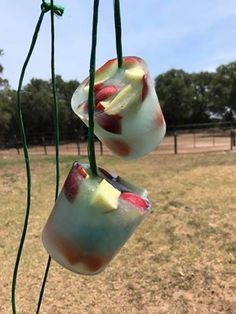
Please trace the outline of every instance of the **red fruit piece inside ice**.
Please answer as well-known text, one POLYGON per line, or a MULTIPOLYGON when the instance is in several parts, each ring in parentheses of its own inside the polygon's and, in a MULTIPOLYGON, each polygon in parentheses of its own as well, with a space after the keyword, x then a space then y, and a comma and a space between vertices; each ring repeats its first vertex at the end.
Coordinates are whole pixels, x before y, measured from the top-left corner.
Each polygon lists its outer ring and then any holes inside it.
POLYGON ((143 62, 143 60, 141 58, 133 56, 127 56, 129 57, 125 57, 124 56, 123 61, 126 67, 127 66, 132 65, 143 62))
POLYGON ((142 82, 143 81, 142 96, 142 100, 143 102, 146 97, 148 93, 148 89, 147 76, 145 73, 143 76, 142 82))
POLYGON ((120 199, 121 198, 125 200, 130 203, 131 203, 137 207, 143 209, 147 209, 149 205, 149 202, 138 195, 130 192, 124 192, 120 195, 120 199))
MULTIPOLYGON (((88 114, 89 109, 89 105, 87 100, 86 102, 85 102, 81 105, 83 109, 84 114, 88 114)), ((100 112, 103 112, 105 108, 99 101, 96 105, 95 109, 100 112)))
POLYGON ((87 176, 87 173, 79 163, 74 163, 74 164, 67 177, 63 187, 63 190, 67 199, 71 202, 73 202, 77 195, 79 191, 79 188, 81 180, 87 176))
POLYGON ((129 155, 131 151, 131 148, 125 141, 117 139, 104 139, 103 142, 111 151, 120 156, 125 157, 129 155))
POLYGON ((95 109, 97 110, 95 111, 102 112, 103 112, 105 108, 100 102, 98 104, 97 102, 95 109))
POLYGON ((106 86, 102 88, 96 93, 95 98, 95 104, 100 103, 98 102, 103 101, 110 97, 114 95, 118 92, 119 88, 117 86, 109 85, 111 86, 106 86))
POLYGON ((69 263, 69 264, 73 266, 79 263, 83 263, 87 266, 90 271, 94 272, 100 269, 103 264, 103 260, 102 258, 98 256, 88 255, 83 252, 79 249, 77 245, 73 244, 70 240, 58 234, 53 233, 52 236, 55 244, 60 252, 69 263))
POLYGON ((86 178, 87 174, 83 167, 80 165, 79 165, 77 169, 78 169, 78 173, 84 178, 86 178))
MULTIPOLYGON (((94 91, 95 93, 99 91, 102 87, 104 83, 105 82, 98 82, 100 83, 95 83, 94 86, 94 91)), ((86 88, 89 84, 89 79, 85 85, 86 88)))
POLYGON ((67 239, 61 235, 58 234, 54 232, 52 235, 54 243, 60 252, 68 262, 72 265, 73 265, 77 264, 81 260, 82 254, 78 248, 79 247, 74 246, 69 239, 67 239))
POLYGON ((158 102, 157 107, 156 114, 154 118, 154 122, 155 126, 156 127, 160 128, 163 127, 165 122, 164 119, 161 109, 159 108, 159 104, 158 102))
POLYGON ((102 267, 103 263, 102 258, 98 256, 94 256, 88 255, 90 256, 83 256, 82 261, 85 265, 86 264, 89 269, 94 272, 99 270, 102 267))
POLYGON ((107 114, 104 112, 100 113, 100 111, 96 116, 95 118, 97 123, 104 129, 109 132, 116 134, 121 134, 121 121, 122 117, 119 115, 118 114, 112 115, 107 114))
POLYGON ((101 83, 95 83, 94 86, 94 92, 96 93, 102 88, 103 84, 103 82, 101 83))

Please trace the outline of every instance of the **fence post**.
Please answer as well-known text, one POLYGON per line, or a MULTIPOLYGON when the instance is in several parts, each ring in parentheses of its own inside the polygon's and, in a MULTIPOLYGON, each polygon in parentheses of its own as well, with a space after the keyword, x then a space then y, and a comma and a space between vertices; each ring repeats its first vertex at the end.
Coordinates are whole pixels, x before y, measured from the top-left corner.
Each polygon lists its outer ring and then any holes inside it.
POLYGON ((196 146, 196 133, 194 129, 193 131, 193 148, 197 147, 196 146))
POLYGON ((234 132, 233 128, 231 128, 230 133, 230 150, 233 150, 233 147, 235 143, 234 144, 235 139, 234 136, 234 132))
POLYGON ((177 144, 177 132, 174 132, 174 153, 177 154, 178 153, 177 144))
POLYGON ((103 156, 103 145, 101 141, 99 139, 100 147, 100 155, 103 156))
POLYGON ((17 151, 18 155, 20 155, 19 142, 17 138, 16 134, 14 134, 15 143, 15 147, 17 151))
POLYGON ((215 146, 215 129, 213 127, 213 139, 212 137, 213 143, 212 142, 213 146, 214 148, 215 146))
POLYGON ((82 155, 81 154, 80 147, 80 143, 78 137, 77 138, 77 142, 76 140, 77 148, 78 156, 82 155))
POLYGON ((43 135, 41 139, 42 140, 42 144, 44 149, 44 154, 47 155, 47 150, 45 138, 43 135))
POLYGON ((233 133, 232 131, 233 135, 233 146, 236 146, 236 137, 235 132, 233 127, 233 133))

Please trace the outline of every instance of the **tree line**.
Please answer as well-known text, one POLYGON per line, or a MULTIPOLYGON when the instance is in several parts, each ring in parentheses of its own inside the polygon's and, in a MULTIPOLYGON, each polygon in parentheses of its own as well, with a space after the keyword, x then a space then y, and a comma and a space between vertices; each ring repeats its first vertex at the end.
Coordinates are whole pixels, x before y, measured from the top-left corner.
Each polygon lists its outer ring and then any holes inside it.
MULTIPOLYGON (((155 86, 164 115, 168 126, 174 126, 182 124, 203 123, 219 121, 228 121, 233 123, 236 116, 236 62, 232 62, 228 64, 219 66, 215 72, 210 72, 188 73, 180 69, 172 69, 156 77, 155 82, 155 86)), ((53 111, 51 85, 50 80, 45 80, 32 78, 30 82, 23 87, 22 92, 22 109, 27 137, 43 138, 52 136, 53 132, 53 111)), ((56 75, 56 84, 59 108, 59 113, 61 140, 68 138, 66 137, 74 138, 79 137, 81 140, 86 139, 87 133, 86 127, 72 111, 70 106, 71 96, 80 83, 76 80, 64 81, 60 75, 56 75)), ((7 143, 11 146, 16 138, 19 138, 19 130, 16 109, 16 91, 10 87, 8 80, 3 78, 3 67, 0 63, 0 143, 7 143)), ((0 48, 0 56, 4 53, 0 48)))

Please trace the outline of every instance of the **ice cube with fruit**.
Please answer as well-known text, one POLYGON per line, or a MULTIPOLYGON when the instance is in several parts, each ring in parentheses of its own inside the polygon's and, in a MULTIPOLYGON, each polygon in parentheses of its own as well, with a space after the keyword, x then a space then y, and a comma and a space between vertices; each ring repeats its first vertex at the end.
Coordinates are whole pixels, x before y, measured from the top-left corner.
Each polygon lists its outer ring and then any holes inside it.
MULTIPOLYGON (((95 83, 94 88, 95 108, 95 134, 112 152, 127 159, 134 159, 145 155, 156 148, 160 143, 165 135, 166 127, 165 122, 154 86, 146 65, 143 59, 136 57, 128 56, 130 57, 123 57, 123 65, 119 69, 117 59, 112 59, 107 62, 95 72, 95 83)), ((73 111, 88 125, 88 106, 89 78, 86 78, 73 94, 71 103, 73 111)))
POLYGON ((82 164, 75 162, 70 171, 53 209, 44 228, 42 236, 43 243, 50 256, 60 264, 66 268, 76 273, 92 275, 98 273, 103 270, 110 261, 124 244, 144 218, 151 210, 151 203, 147 195, 147 191, 136 186, 120 177, 109 172, 102 168, 98 168, 98 176, 92 173, 88 164, 82 164))

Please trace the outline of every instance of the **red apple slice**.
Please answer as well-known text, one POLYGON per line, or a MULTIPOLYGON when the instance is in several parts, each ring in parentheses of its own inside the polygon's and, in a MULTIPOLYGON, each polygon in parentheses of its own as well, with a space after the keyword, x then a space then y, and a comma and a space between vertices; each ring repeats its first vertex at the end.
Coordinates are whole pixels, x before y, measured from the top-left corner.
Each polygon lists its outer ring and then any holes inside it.
POLYGON ((127 56, 129 57, 124 57, 123 60, 125 66, 128 66, 135 65, 135 64, 143 62, 143 60, 141 58, 133 56, 127 56))
POLYGON ((119 88, 118 87, 113 85, 108 85, 110 86, 106 86, 102 88, 96 93, 95 98, 95 104, 100 103, 98 102, 103 101, 112 96, 116 94, 119 90, 119 88))
MULTIPOLYGON (((97 93, 102 87, 104 83, 105 82, 97 82, 99 83, 95 83, 94 86, 94 92, 97 93)), ((89 93, 89 81, 88 81, 85 86, 84 89, 85 92, 88 93, 89 93)))
POLYGON ((101 113, 102 112, 104 112, 105 107, 103 106, 101 102, 100 102, 98 103, 97 103, 95 108, 96 110, 97 111, 101 113))
POLYGON ((125 200, 130 203, 131 203, 135 206, 142 209, 146 210, 149 206, 149 202, 138 195, 130 192, 124 192, 119 196, 124 200, 125 200))
POLYGON ((147 78, 147 74, 143 75, 143 81, 142 96, 142 101, 144 101, 148 93, 148 87, 147 78))
POLYGON ((104 129, 109 132, 116 134, 121 134, 121 121, 122 117, 121 116, 117 114, 111 115, 107 114, 104 112, 100 113, 100 111, 95 117, 97 123, 104 129))
POLYGON ((73 202, 79 192, 79 187, 81 182, 83 178, 86 178, 87 174, 86 172, 80 164, 76 162, 73 166, 69 173, 68 177, 67 177, 63 187, 63 190, 66 197, 70 202, 73 202))
POLYGON ((96 93, 102 88, 103 84, 104 83, 95 83, 94 88, 94 92, 96 93))
POLYGON ((116 139, 103 139, 103 143, 113 152, 117 155, 124 157, 126 157, 130 154, 131 150, 131 148, 124 140, 116 139))
POLYGON ((159 103, 157 103, 156 109, 156 113, 154 117, 154 127, 161 128, 164 126, 165 122, 164 117, 160 108, 159 103))
POLYGON ((93 272, 97 271, 102 267, 103 263, 103 259, 99 256, 90 255, 86 255, 82 257, 82 263, 83 263, 87 266, 89 270, 93 272))

